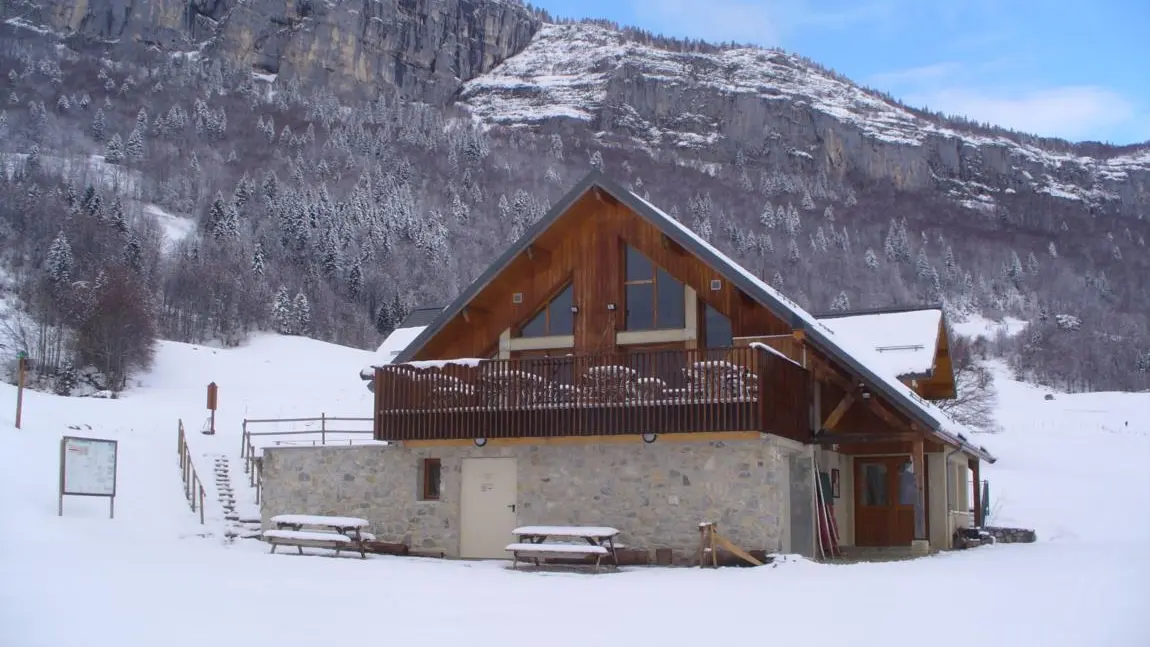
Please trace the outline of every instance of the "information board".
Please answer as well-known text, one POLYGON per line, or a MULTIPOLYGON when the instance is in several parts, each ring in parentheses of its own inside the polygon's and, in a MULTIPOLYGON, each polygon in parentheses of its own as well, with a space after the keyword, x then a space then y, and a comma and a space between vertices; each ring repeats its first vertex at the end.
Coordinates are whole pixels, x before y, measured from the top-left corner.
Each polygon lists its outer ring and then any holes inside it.
MULTIPOLYGON (((108 497, 113 500, 116 494, 118 442, 114 440, 64 436, 61 440, 60 468, 59 513, 62 514, 63 497, 67 495, 108 497)), ((115 504, 110 500, 111 507, 115 504)))

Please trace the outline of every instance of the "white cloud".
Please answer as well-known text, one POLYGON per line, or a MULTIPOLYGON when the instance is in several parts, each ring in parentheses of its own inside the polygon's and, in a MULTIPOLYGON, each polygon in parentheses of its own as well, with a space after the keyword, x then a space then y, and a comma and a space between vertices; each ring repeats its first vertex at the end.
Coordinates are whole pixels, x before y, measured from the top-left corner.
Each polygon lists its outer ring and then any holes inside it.
POLYGON ((1071 140, 1106 139, 1110 133, 1116 133, 1133 126, 1138 116, 1135 105, 1123 96, 1105 88, 1090 86, 1066 86, 1026 91, 1013 91, 997 92, 993 90, 955 87, 908 93, 902 99, 909 104, 928 107, 932 110, 961 115, 972 119, 1039 135, 1060 137, 1071 140))

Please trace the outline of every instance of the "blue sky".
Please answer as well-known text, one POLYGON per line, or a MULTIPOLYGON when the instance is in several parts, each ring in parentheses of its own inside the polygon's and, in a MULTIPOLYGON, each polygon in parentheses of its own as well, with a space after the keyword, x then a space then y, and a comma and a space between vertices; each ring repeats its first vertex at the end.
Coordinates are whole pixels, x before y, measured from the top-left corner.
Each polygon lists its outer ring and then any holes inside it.
POLYGON ((909 103, 1042 135, 1125 144, 1150 140, 1150 0, 751 0, 535 0, 531 3, 559 16, 606 18, 667 35, 777 46, 804 55, 857 81, 891 93, 909 103))

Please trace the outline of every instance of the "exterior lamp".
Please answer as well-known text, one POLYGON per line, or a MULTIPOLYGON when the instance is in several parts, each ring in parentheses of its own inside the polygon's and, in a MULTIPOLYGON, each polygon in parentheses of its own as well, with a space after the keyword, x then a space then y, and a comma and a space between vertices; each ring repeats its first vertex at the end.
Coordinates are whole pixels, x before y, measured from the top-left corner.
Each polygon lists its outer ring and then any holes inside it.
POLYGON ((644 443, 649 444, 654 443, 657 438, 657 434, 653 433, 642 433, 642 439, 644 443))

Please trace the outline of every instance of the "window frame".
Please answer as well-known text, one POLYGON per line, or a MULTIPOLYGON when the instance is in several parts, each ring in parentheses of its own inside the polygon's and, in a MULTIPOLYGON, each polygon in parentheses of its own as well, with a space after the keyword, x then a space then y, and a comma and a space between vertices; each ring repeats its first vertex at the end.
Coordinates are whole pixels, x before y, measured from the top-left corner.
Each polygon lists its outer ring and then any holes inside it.
POLYGON ((622 330, 629 331, 681 330, 686 328, 687 322, 686 284, 678 279, 632 245, 624 242, 622 251, 623 259, 623 313, 622 330), (632 327, 629 322, 630 300, 629 286, 650 285, 650 297, 651 323, 650 327, 632 327), (662 324, 660 320, 660 290, 661 286, 660 275, 664 275, 666 279, 678 287, 676 302, 679 306, 673 325, 662 324), (631 270, 630 261, 632 253, 642 259, 651 272, 647 278, 631 278, 631 270))
POLYGON ((441 497, 442 475, 442 462, 440 458, 429 457, 420 459, 419 468, 419 480, 418 501, 439 501, 441 497))
POLYGON ((574 292, 574 280, 569 280, 549 297, 545 304, 533 313, 520 325, 513 328, 512 338, 534 339, 543 337, 566 336, 574 334, 575 322, 574 314, 570 309, 575 305, 574 292), (555 332, 552 328, 552 308, 565 293, 570 293, 570 302, 565 306, 567 309, 566 314, 569 318, 570 324, 570 331, 555 332), (543 319, 543 328, 541 333, 523 334, 527 327, 536 321, 541 315, 543 319))

